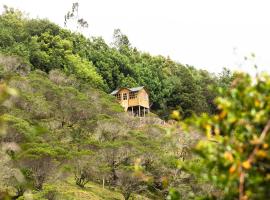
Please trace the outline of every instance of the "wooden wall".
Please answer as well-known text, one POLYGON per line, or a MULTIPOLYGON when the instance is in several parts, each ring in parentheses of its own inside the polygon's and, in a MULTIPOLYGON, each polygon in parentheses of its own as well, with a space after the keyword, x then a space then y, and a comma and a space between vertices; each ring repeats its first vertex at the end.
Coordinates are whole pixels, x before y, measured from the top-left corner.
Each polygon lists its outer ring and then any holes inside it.
POLYGON ((129 90, 125 88, 123 88, 117 93, 120 94, 121 94, 121 101, 119 101, 121 105, 125 108, 125 111, 127 111, 128 107, 134 106, 138 106, 138 105, 142 106, 146 108, 149 108, 149 97, 147 92, 143 89, 139 91, 138 92, 137 98, 133 99, 129 99, 129 90), (123 96, 126 92, 127 96, 127 100, 123 100, 123 96))
POLYGON ((118 93, 119 94, 121 94, 121 99, 120 104, 124 107, 125 111, 127 111, 129 104, 129 90, 125 88, 121 89, 118 93), (123 94, 127 93, 125 94, 127 94, 127 100, 123 100, 123 94))

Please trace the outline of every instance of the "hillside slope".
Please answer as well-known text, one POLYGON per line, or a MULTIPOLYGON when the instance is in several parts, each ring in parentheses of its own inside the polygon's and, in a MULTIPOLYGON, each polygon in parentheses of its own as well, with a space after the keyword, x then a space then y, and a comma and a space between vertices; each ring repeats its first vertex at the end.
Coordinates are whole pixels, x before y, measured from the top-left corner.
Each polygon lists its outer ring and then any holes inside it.
MULTIPOLYGON (((109 46, 100 38, 94 38, 88 39, 81 35, 62 28, 46 20, 34 19, 29 19, 20 12, 7 8, 0 17, 0 102, 0 128, 0 198, 7 194, 14 199, 19 198, 29 192, 37 199, 62 199, 61 195, 67 195, 71 198, 76 199, 78 195, 93 196, 93 198, 106 198, 101 195, 100 188, 104 184, 109 196, 118 198, 120 193, 125 200, 141 194, 139 198, 162 199, 166 198, 172 187, 182 192, 183 199, 188 199, 196 194, 207 192, 199 181, 179 168, 181 160, 192 157, 191 150, 196 140, 191 134, 187 135, 180 131, 178 127, 167 127, 149 123, 141 126, 139 119, 127 115, 113 97, 108 95, 109 91, 119 86, 145 85, 149 88, 154 110, 169 113, 171 109, 178 109, 185 117, 194 112, 210 111, 211 100, 214 96, 208 88, 209 84, 213 86, 219 83, 217 77, 211 75, 207 72, 199 71, 191 67, 183 66, 161 56, 154 57, 148 54, 140 52, 129 45, 109 46), (47 197, 46 189, 54 188, 59 191, 60 197, 47 197), (97 191, 91 191, 89 184, 97 191), (13 92, 7 94, 6 89, 13 92)), ((118 32, 120 38, 124 35, 118 32)))
MULTIPOLYGON (((24 197, 20 197, 19 200, 27 200, 27 198, 32 198, 33 200, 52 199, 52 198, 62 200, 95 200, 123 200, 124 198, 120 191, 109 190, 108 188, 104 188, 100 185, 93 183, 88 183, 85 188, 81 188, 75 185, 74 181, 63 181, 61 182, 57 182, 53 184, 47 184, 44 186, 44 190, 40 192, 28 193, 25 194, 24 197)), ((137 200, 148 200, 148 198, 138 195, 134 195, 132 199, 137 200)))
MULTIPOLYGON (((0 167, 2 170, 0 176, 0 191, 8 191, 14 197, 19 197, 26 194, 30 191, 35 199, 49 199, 45 195, 52 195, 52 199, 111 199, 131 198, 144 199, 164 199, 171 187, 180 187, 185 190, 187 197, 193 193, 191 185, 196 185, 192 177, 178 169, 179 159, 190 157, 190 149, 195 142, 196 138, 179 132, 179 130, 152 124, 141 125, 138 119, 130 116, 123 112, 123 108, 118 104, 115 98, 95 88, 72 75, 68 76, 62 70, 51 70, 48 74, 39 70, 31 71, 28 65, 23 62, 19 57, 9 56, 2 56, 0 63, 0 73, 1 81, 17 91, 17 95, 13 96, 0 107, 0 119, 6 123, 5 134, 0 135, 1 146, 4 151, 0 151, 1 155, 0 167), (106 190, 102 189, 104 183, 106 190)), ((197 187, 196 193, 204 191, 200 184, 197 187)))
MULTIPOLYGON (((70 198, 79 199, 78 195, 93 195, 93 198, 102 199, 102 195, 98 191, 104 181, 105 187, 118 191, 127 199, 137 193, 156 199, 166 196, 167 186, 162 183, 164 177, 169 178, 174 172, 177 155, 171 150, 177 147, 177 138, 167 134, 165 130, 156 125, 139 126, 138 119, 128 116, 113 97, 72 76, 68 76, 60 70, 52 70, 47 74, 39 70, 31 71, 28 65, 23 62, 19 57, 9 56, 1 56, 0 67, 1 82, 6 84, 17 91, 17 95, 13 96, 1 106, 0 113, 1 118, 6 124, 6 130, 4 135, 0 135, 1 145, 7 154, 0 166, 8 176, 0 177, 2 185, 0 189, 10 191, 13 196, 21 196, 25 192, 30 190, 34 194, 39 191, 36 195, 37 199, 45 195, 46 191, 46 184, 56 188, 64 196, 64 185, 69 188, 67 192, 70 198), (96 187, 97 191, 89 190, 89 182, 96 187)), ((117 199, 121 198, 119 193, 111 193, 117 199)))

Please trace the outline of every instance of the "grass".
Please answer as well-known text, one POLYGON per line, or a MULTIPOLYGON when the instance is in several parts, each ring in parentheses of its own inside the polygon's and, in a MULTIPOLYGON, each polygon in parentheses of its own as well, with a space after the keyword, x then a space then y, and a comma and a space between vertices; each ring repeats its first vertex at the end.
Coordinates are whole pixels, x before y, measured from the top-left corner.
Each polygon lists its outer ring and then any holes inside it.
MULTIPOLYGON (((55 200, 124 200, 123 195, 118 191, 111 190, 107 188, 103 188, 102 186, 92 182, 88 183, 85 188, 82 188, 78 187, 72 179, 70 179, 66 181, 60 181, 53 183, 49 183, 45 184, 42 191, 38 192, 34 191, 30 198, 30 199, 37 200, 44 200, 49 199, 49 197, 55 196, 55 200)), ((149 200, 149 199, 140 195, 135 194, 129 199, 134 200, 149 200)), ((24 198, 20 198, 20 200, 28 200, 27 196, 24 198)))

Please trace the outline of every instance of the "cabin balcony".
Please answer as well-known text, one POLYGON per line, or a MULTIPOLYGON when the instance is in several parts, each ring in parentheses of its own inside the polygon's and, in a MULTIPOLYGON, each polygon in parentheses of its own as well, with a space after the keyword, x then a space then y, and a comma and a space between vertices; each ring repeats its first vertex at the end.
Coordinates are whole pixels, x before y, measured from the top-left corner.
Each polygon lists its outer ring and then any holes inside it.
POLYGON ((149 108, 144 107, 140 106, 132 106, 127 108, 127 112, 131 114, 132 116, 139 117, 145 117, 147 113, 148 115, 149 111, 150 113, 149 108))
POLYGON ((142 98, 138 98, 134 99, 129 99, 129 104, 128 102, 129 107, 136 106, 141 106, 147 108, 149 108, 149 102, 146 100, 142 98))

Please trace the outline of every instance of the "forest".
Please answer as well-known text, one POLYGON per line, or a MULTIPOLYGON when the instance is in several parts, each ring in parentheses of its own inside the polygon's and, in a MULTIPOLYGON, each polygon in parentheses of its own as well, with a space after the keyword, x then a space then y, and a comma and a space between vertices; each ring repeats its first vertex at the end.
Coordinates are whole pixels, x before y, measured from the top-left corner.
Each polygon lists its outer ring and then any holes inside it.
MULTIPOLYGON (((31 19, 20 11, 5 6, 5 10, 0 16, 0 178, 0 199, 38 200, 93 199, 166 199, 170 200, 189 199, 237 199, 241 200, 270 198, 269 188, 270 184, 269 118, 270 110, 269 98, 270 80, 269 75, 258 75, 254 79, 247 74, 233 73, 225 67, 221 74, 215 74, 173 61, 169 57, 155 56, 139 50, 130 43, 127 35, 116 29, 113 34, 114 42, 108 45, 102 37, 87 38, 83 34, 63 28, 46 19, 31 19), (151 113, 147 117, 148 123, 142 124, 140 120, 127 114, 113 96, 109 95, 115 88, 144 86, 150 91, 151 113), (162 126, 158 120, 173 121, 162 126)), ((80 25, 85 26, 86 22, 80 20, 80 25)))

